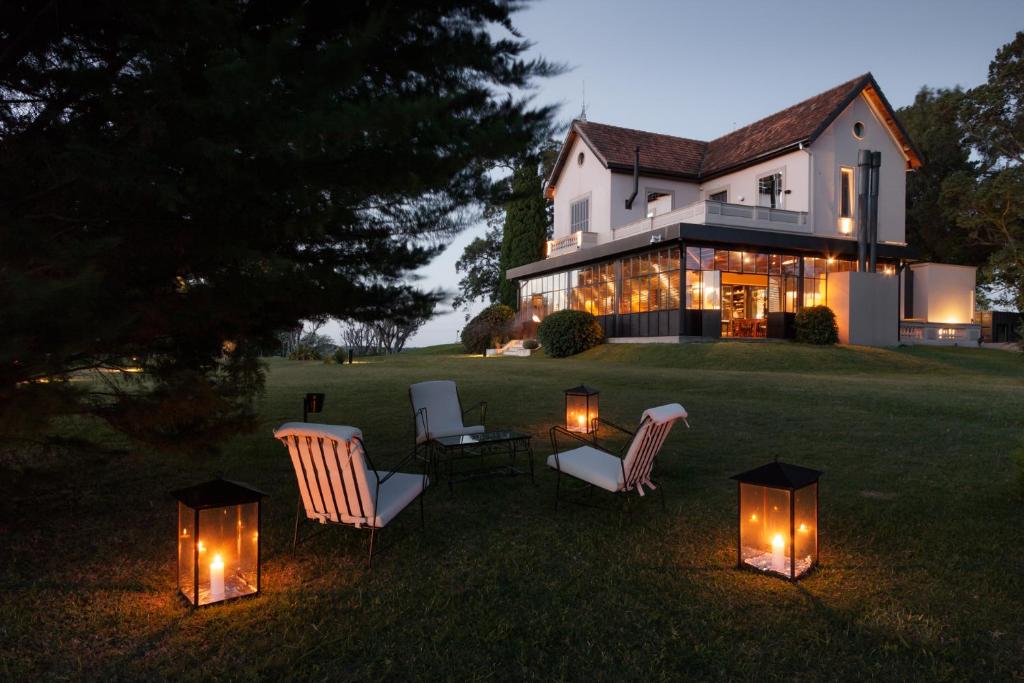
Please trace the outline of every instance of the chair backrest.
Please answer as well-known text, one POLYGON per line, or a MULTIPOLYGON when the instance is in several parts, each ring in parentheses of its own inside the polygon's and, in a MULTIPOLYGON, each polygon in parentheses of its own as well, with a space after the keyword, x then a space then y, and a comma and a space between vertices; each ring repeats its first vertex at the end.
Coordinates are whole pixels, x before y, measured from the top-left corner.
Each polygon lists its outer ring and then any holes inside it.
POLYGON ((280 426, 274 434, 288 449, 296 475, 300 495, 308 518, 324 523, 331 522, 362 526, 375 518, 375 506, 370 481, 374 476, 368 468, 360 430, 354 427, 290 422, 280 426))
POLYGON ((685 420, 687 413, 680 404, 674 403, 648 409, 642 415, 640 424, 631 442, 623 463, 625 479, 623 489, 628 490, 640 484, 649 483, 655 457, 660 451, 674 423, 679 420, 685 420))
POLYGON ((461 405, 455 381, 437 380, 410 385, 409 392, 416 428, 416 444, 422 443, 430 439, 432 434, 443 434, 454 433, 464 428, 461 405))

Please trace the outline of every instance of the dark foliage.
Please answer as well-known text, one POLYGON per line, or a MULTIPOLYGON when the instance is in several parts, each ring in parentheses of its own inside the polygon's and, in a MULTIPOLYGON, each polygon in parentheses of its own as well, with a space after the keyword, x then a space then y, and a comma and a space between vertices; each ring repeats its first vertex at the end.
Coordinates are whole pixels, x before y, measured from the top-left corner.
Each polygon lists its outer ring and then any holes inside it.
POLYGON ((559 70, 523 56, 530 45, 512 29, 511 15, 521 4, 492 0, 458 0, 441 4, 353 2, 201 2, 197 0, 76 3, 58 1, 0 3, 0 321, 0 429, 39 430, 52 415, 80 413, 100 415, 135 438, 185 449, 252 425, 251 397, 262 387, 264 370, 256 360, 259 350, 278 347, 275 333, 323 316, 370 322, 384 318, 417 319, 440 297, 405 285, 404 275, 428 262, 472 216, 474 207, 496 201, 490 173, 545 137, 551 112, 510 95, 559 70), (71 375, 102 370, 99 382, 71 384, 71 375), (129 367, 145 370, 140 376, 114 374, 129 367))
POLYGON ((523 348, 530 350, 536 349, 540 346, 538 340, 534 339, 528 339, 523 342, 523 348))
POLYGON ((292 351, 288 356, 288 360, 298 360, 302 361, 317 360, 322 360, 325 356, 314 347, 303 344, 292 351))
POLYGON ((549 315, 543 319, 538 328, 538 338, 548 356, 555 357, 566 357, 585 351, 602 343, 604 336, 600 325, 592 314, 583 311, 569 310, 562 310, 549 315))
POLYGON ((461 341, 468 353, 481 354, 488 348, 493 348, 498 345, 506 343, 511 337, 513 320, 516 313, 510 307, 500 304, 493 304, 484 310, 466 324, 461 333, 461 341))
POLYGON ((499 277, 497 301, 518 309, 518 287, 516 283, 505 278, 505 273, 508 269, 544 258, 546 241, 549 230, 547 202, 542 193, 544 179, 537 158, 530 157, 523 161, 515 168, 511 181, 512 196, 505 208, 505 221, 503 230, 499 263, 499 277))
POLYGON ((838 329, 834 313, 828 306, 812 306, 801 309, 795 316, 795 337, 797 342, 821 345, 830 345, 838 343, 838 329))

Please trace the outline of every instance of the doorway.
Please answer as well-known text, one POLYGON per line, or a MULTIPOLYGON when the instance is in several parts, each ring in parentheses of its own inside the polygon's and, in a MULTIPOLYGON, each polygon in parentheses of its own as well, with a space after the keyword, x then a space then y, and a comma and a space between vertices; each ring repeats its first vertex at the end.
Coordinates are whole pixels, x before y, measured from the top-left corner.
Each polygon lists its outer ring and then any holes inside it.
POLYGON ((768 290, 768 277, 762 275, 722 273, 722 336, 736 338, 765 338, 767 334, 768 290))

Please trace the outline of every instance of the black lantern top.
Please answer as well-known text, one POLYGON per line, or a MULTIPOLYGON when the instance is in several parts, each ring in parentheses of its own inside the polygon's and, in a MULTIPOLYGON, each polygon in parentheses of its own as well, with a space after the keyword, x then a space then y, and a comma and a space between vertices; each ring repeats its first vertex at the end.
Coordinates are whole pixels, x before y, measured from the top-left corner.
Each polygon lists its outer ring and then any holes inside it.
POLYGON ((173 491, 169 494, 190 508, 195 509, 204 509, 245 504, 259 501, 267 495, 261 491, 243 483, 224 479, 218 479, 173 491))
POLYGON ((565 395, 571 395, 590 396, 599 394, 599 391, 595 388, 582 384, 581 385, 565 390, 565 395))
POLYGON ((808 468, 776 461, 737 475, 730 478, 743 483, 774 488, 793 490, 802 488, 818 481, 823 472, 808 468))

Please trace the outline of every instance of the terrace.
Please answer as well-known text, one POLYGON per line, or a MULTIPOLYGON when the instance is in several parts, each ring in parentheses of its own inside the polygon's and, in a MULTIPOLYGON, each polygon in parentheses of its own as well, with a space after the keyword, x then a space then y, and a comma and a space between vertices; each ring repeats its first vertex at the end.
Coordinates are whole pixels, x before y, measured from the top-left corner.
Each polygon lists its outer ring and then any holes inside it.
POLYGON ((813 234, 813 227, 808 222, 806 212, 730 203, 708 200, 702 200, 686 206, 612 228, 610 233, 578 232, 547 242, 547 257, 550 258, 578 250, 655 230, 667 226, 679 223, 725 226, 797 234, 813 234))

